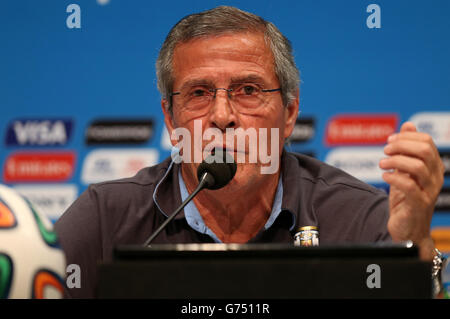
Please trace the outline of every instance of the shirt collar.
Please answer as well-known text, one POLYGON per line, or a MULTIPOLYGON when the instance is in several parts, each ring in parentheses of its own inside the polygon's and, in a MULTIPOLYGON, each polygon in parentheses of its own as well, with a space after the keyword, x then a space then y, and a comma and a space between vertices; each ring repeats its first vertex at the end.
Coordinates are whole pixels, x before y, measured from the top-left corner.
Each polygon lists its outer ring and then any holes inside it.
MULTIPOLYGON (((264 228, 269 229, 273 224, 279 215, 281 211, 289 212, 292 217, 292 223, 290 228, 291 232, 296 226, 300 212, 298 212, 300 199, 298 192, 300 185, 301 176, 296 167, 298 164, 294 157, 284 150, 283 150, 281 162, 281 172, 276 194, 271 214, 264 228)), ((181 204, 186 197, 187 190, 181 175, 180 164, 175 164, 169 156, 161 165, 162 175, 153 194, 153 198, 159 209, 166 217, 173 213, 181 204), (186 193, 182 196, 183 185, 186 193)), ((185 219, 185 214, 193 205, 193 214, 197 213, 203 225, 205 225, 194 203, 192 201, 186 208, 175 217, 175 221, 185 219)), ((196 228, 191 225, 192 228, 196 228)))
MULTIPOLYGON (((184 213, 187 221, 190 226, 195 230, 201 233, 206 234, 213 238, 215 242, 221 242, 214 232, 205 224, 193 200, 184 207, 184 213)), ((281 212, 283 193, 283 188, 282 177, 280 173, 280 176, 273 204, 271 213, 264 227, 265 230, 269 229, 277 218, 281 212)), ((181 174, 181 169, 178 172, 178 178, 181 196, 181 200, 184 201, 189 195, 185 184, 181 174)))

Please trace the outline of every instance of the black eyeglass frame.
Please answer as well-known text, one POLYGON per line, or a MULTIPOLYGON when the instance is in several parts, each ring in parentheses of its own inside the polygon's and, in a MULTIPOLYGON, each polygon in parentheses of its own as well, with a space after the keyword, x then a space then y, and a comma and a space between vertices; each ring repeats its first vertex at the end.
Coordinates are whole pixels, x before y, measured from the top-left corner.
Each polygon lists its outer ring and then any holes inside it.
MULTIPOLYGON (((230 93, 235 89, 217 88, 213 88, 215 89, 208 89, 209 92, 214 92, 214 99, 216 96, 217 90, 225 90, 228 94, 229 98, 230 97, 230 93)), ((259 91, 264 92, 272 92, 281 91, 281 87, 274 89, 262 89, 259 91)), ((173 92, 169 94, 170 99, 171 98, 175 95, 178 95, 182 93, 180 92, 173 92)))
MULTIPOLYGON (((170 111, 173 105, 173 96, 182 94, 180 93, 182 92, 173 92, 169 93, 169 107, 170 111)), ((234 90, 232 89, 220 88, 217 88, 213 89, 209 89, 210 92, 214 91, 214 93, 215 93, 213 98, 217 97, 216 96, 217 90, 223 90, 227 91, 228 95, 229 99, 230 98, 230 94, 228 94, 234 90)), ((261 92, 273 92, 280 91, 280 93, 282 89, 280 86, 279 88, 273 89, 261 89, 261 92)))

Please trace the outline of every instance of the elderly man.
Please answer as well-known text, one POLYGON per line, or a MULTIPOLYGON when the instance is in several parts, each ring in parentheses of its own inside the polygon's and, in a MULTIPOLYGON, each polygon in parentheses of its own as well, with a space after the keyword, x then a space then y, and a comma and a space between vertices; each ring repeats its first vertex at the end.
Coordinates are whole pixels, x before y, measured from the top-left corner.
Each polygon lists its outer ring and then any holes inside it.
MULTIPOLYGON (((399 133, 391 136, 385 149, 388 157, 380 162, 380 167, 388 171, 382 176, 391 186, 390 196, 324 163, 300 154, 288 153, 283 148, 284 142, 291 134, 298 115, 299 103, 299 74, 294 62, 289 42, 274 25, 252 14, 230 7, 220 7, 185 17, 171 30, 162 47, 157 63, 158 86, 162 95, 162 110, 174 145, 179 145, 176 132, 181 128, 192 134, 209 130, 224 135, 234 129, 265 131, 268 136, 258 135, 258 146, 270 151, 280 163, 272 173, 262 173, 266 164, 259 157, 255 162, 250 159, 252 145, 230 146, 229 140, 214 147, 222 147, 236 158, 240 156, 235 177, 220 190, 204 190, 155 238, 154 243, 192 243, 221 242, 226 243, 293 242, 294 231, 303 226, 318 226, 320 233, 320 243, 395 241, 411 240, 419 246, 421 259, 431 260, 435 254, 433 242, 430 236, 430 224, 435 202, 443 183, 443 166, 432 140, 428 135, 418 132, 412 123, 404 123, 399 133)), ((80 264, 82 271, 82 287, 67 292, 70 297, 92 297, 95 291, 97 262, 111 260, 113 246, 127 244, 142 244, 198 185, 197 168, 200 163, 194 160, 178 163, 169 158, 158 165, 144 169, 132 178, 91 185, 55 224, 69 263, 80 264)), ((209 141, 202 139, 200 143, 186 143, 180 153, 204 154, 209 141)))

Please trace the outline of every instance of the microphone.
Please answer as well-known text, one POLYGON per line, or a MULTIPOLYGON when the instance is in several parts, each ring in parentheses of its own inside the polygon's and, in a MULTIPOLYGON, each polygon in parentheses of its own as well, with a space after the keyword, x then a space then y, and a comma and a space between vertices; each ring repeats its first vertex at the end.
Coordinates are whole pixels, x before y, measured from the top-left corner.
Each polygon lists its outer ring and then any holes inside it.
POLYGON ((222 149, 215 149, 212 154, 207 157, 199 166, 197 170, 197 177, 199 181, 199 185, 197 187, 188 197, 175 211, 172 215, 167 218, 164 222, 146 241, 143 246, 147 247, 176 215, 203 189, 207 189, 216 190, 221 188, 228 184, 233 178, 237 170, 237 166, 232 156, 222 149))
POLYGON ((208 184, 204 187, 213 190, 219 189, 227 185, 231 181, 234 176, 236 172, 237 166, 233 158, 230 154, 225 151, 221 149, 215 149, 212 155, 209 155, 199 166, 197 170, 197 176, 200 183, 204 178, 208 178, 208 184), (207 177, 204 177, 205 173, 207 177), (216 162, 216 158, 218 161, 216 162))

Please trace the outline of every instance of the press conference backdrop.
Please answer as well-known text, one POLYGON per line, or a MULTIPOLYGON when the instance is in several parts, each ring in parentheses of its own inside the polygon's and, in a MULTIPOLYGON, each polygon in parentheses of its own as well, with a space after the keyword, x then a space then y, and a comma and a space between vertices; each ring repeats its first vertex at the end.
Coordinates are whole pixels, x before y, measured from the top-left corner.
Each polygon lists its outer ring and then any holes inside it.
POLYGON ((435 240, 441 249, 450 254, 450 0, 412 0, 270 1, 266 0, 232 1, 198 1, 52 0, 40 1, 6 0, 0 2, 0 134, 2 146, 0 150, 1 182, 13 186, 55 221, 89 184, 133 175, 140 168, 158 163, 170 155, 171 145, 165 128, 157 89, 154 64, 160 47, 170 28, 185 15, 224 4, 232 5, 257 14, 275 23, 292 42, 296 61, 301 73, 300 115, 287 149, 308 154, 342 169, 367 182, 388 192, 389 188, 382 180, 378 164, 387 136, 399 129, 401 123, 410 120, 422 131, 432 135, 446 166, 445 184, 437 204, 432 224, 435 240))

